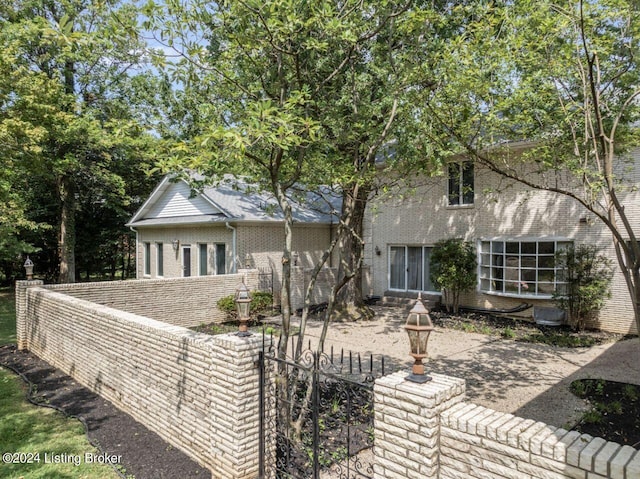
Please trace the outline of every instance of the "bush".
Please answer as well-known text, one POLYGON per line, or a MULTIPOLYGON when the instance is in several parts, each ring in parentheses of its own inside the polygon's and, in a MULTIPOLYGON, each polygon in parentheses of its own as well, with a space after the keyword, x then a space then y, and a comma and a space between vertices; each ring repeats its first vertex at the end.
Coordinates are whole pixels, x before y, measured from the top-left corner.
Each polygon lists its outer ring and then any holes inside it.
MULTIPOLYGON (((272 309, 273 301, 273 296, 270 292, 253 291, 251 294, 251 315, 254 316, 268 312, 272 309)), ((217 300, 217 306, 220 310, 225 312, 230 319, 234 319, 237 317, 235 300, 234 299, 234 295, 230 295, 217 300)))
POLYGON ((580 245, 576 247, 572 245, 556 254, 556 267, 561 269, 561 276, 565 285, 554 292, 553 299, 556 304, 567 312, 568 323, 576 330, 582 330, 588 320, 595 318, 604 305, 606 299, 611 298, 611 282, 613 275, 611 260, 600 254, 597 247, 590 245, 580 245))
POLYGON ((435 244, 431 256, 431 278, 435 285, 441 289, 443 294, 443 300, 448 312, 457 313, 459 308, 459 299, 460 293, 472 289, 476 283, 476 268, 477 264, 475 250, 472 243, 458 238, 454 238, 440 241, 435 244))

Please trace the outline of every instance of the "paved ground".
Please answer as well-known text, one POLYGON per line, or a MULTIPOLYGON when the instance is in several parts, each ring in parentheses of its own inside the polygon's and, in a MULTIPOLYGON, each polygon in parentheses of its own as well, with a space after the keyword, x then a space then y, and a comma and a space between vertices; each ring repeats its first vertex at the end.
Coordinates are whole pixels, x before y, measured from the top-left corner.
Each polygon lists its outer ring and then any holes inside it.
MULTIPOLYGON (((569 393, 569 385, 574 379, 595 378, 640 384, 640 342, 638 338, 587 348, 572 349, 517 342, 478 334, 440 328, 436 328, 429 340, 430 359, 427 364, 428 370, 466 379, 468 400, 498 410, 541 421, 557 426, 572 426, 585 408, 584 402, 569 393)), ((376 318, 370 322, 332 324, 328 332, 325 351, 333 344, 335 352, 341 348, 368 354, 385 355, 387 371, 409 368, 412 360, 408 353, 408 340, 403 326, 407 315, 405 309, 376 307, 376 318)), ((321 334, 321 322, 311 322, 306 334, 314 344, 321 334)))

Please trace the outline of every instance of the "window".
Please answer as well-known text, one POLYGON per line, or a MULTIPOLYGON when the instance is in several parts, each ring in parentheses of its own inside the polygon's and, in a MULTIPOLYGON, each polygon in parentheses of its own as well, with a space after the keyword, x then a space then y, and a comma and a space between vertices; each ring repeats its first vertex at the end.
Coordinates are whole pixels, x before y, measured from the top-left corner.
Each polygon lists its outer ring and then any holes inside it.
POLYGON ((562 284, 560 270, 556 269, 555 260, 556 252, 569 245, 570 241, 542 240, 526 240, 519 241, 492 240, 480 242, 480 291, 519 296, 539 296, 549 298, 558 286, 562 284))
POLYGON ((207 244, 199 244, 199 275, 204 276, 208 275, 208 249, 207 244))
POLYGON ((191 245, 182 245, 182 261, 183 277, 191 277, 191 245))
POLYGON ((144 250, 143 267, 143 271, 145 276, 150 276, 151 272, 151 244, 148 242, 144 242, 143 245, 144 250))
POLYGON ((215 244, 215 261, 216 269, 215 273, 219 275, 220 274, 226 274, 226 249, 225 244, 215 244))
POLYGON ((156 275, 161 278, 164 274, 163 273, 163 243, 157 243, 156 246, 156 254, 157 258, 156 265, 156 275))
POLYGON ((469 161, 450 163, 448 166, 448 204, 451 206, 470 205, 474 205, 474 167, 473 162, 469 161))
POLYGON ((430 278, 430 265, 431 247, 421 246, 390 246, 389 253, 389 288, 393 290, 410 291, 437 291, 430 278))

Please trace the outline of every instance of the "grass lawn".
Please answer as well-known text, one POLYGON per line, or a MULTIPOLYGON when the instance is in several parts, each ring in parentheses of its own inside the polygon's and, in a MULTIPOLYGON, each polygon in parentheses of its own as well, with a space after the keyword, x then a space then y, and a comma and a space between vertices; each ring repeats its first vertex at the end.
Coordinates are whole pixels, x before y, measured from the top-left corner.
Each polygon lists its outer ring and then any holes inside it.
MULTIPOLYGON (((20 378, 8 370, 0 367, 0 447, 0 477, 17 479, 60 478, 117 478, 118 474, 109 466, 87 462, 85 454, 89 454, 90 459, 99 452, 88 441, 82 424, 77 420, 67 418, 62 414, 52 409, 34 406, 25 399, 26 386, 20 378)), ((0 289, 0 345, 15 343, 15 305, 13 291, 6 289, 0 289)))
POLYGON ((12 289, 6 288, 0 288, 0 345, 9 344, 14 344, 16 341, 15 306, 15 297, 12 289))

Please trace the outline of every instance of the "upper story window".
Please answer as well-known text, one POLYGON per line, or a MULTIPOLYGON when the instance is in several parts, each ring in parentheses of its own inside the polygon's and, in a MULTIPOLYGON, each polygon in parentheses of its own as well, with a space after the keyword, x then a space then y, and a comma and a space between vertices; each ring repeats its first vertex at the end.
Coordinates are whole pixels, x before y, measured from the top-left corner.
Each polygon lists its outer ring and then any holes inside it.
POLYGON ((480 242, 480 291, 519 296, 537 296, 550 298, 556 289, 563 284, 562 279, 562 271, 556 268, 555 256, 557 251, 568 246, 572 242, 566 241, 544 240, 493 240, 480 242))
POLYGON ((474 166, 472 161, 464 161, 462 162, 456 162, 448 164, 448 204, 451 206, 470 205, 474 205, 474 166))

